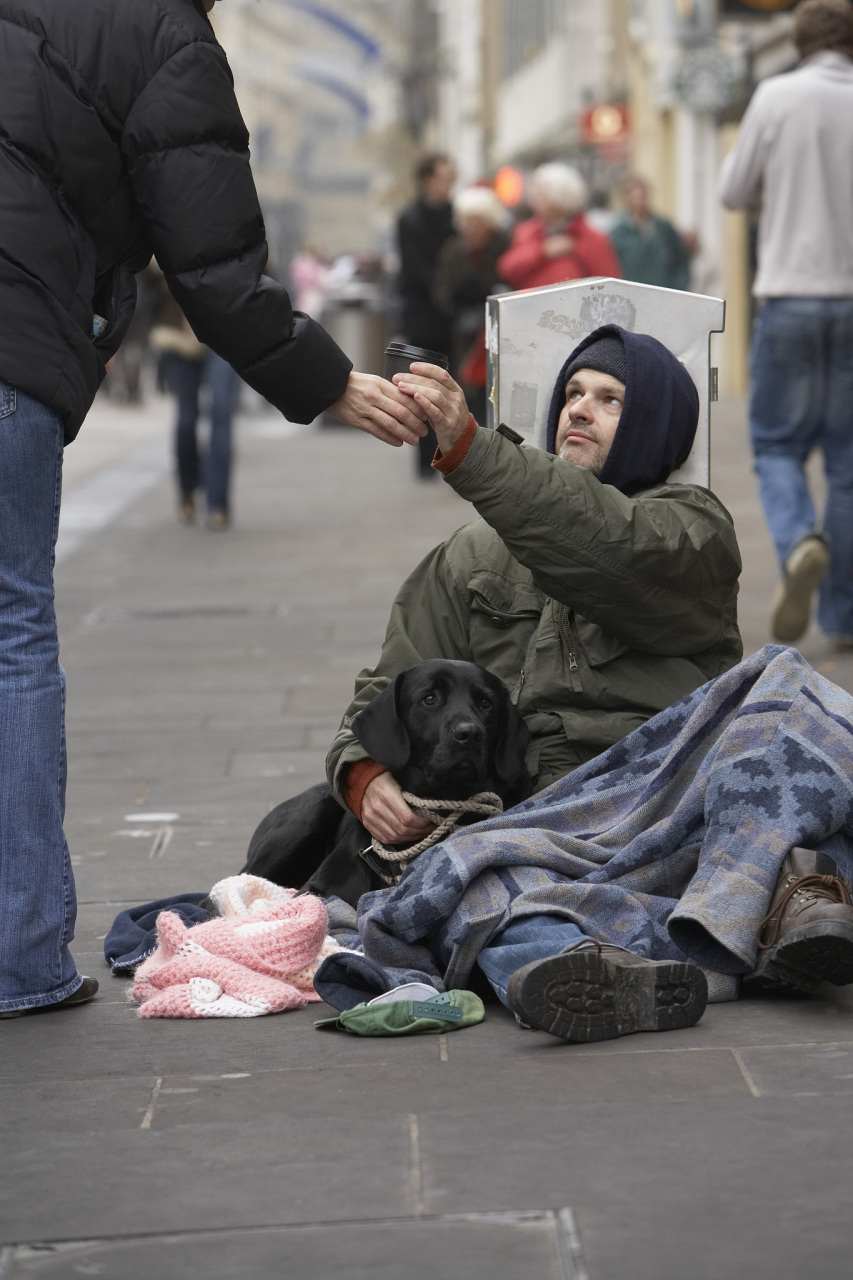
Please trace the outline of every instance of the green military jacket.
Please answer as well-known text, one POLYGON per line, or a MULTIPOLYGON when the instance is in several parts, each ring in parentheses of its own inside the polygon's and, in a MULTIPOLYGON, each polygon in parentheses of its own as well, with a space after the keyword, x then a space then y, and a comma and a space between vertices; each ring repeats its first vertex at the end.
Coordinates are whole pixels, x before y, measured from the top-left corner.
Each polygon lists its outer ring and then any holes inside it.
POLYGON ((526 764, 539 790, 607 748, 679 698, 735 665, 743 655, 736 610, 740 557, 731 517, 713 493, 699 486, 667 483, 628 497, 576 465, 533 448, 521 447, 500 433, 479 428, 464 459, 444 480, 475 506, 482 518, 462 528, 427 556, 404 583, 394 603, 379 662, 358 675, 354 697, 326 759, 329 782, 339 800, 345 766, 367 755, 350 729, 352 718, 400 672, 424 659, 453 658, 481 664, 503 680, 533 735, 526 764))

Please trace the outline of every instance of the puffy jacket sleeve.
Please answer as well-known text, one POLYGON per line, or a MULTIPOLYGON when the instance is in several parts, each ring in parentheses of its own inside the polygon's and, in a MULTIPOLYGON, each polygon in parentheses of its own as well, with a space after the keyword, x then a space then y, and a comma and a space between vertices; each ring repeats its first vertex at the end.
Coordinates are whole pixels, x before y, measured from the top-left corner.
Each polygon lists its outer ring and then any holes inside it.
POLYGON ((163 64, 135 100, 123 127, 122 144, 135 199, 149 228, 153 247, 171 290, 185 312, 198 338, 227 360, 247 382, 291 419, 308 423, 343 393, 352 363, 318 324, 302 313, 294 313, 286 289, 262 274, 267 260, 265 230, 249 162, 248 135, 239 110, 224 52, 214 42, 194 41, 184 45, 163 64))
POLYGON ((341 790, 344 769, 352 762, 366 758, 367 754, 350 728, 353 717, 399 674, 421 661, 440 658, 470 660, 468 626, 469 614, 466 584, 453 573, 445 543, 429 553, 402 585, 393 605, 381 654, 377 666, 362 670, 356 679, 354 699, 348 708, 328 754, 326 762, 328 781, 336 797, 345 804, 341 790))
POLYGON ((590 471, 533 448, 520 447, 499 433, 478 428, 463 460, 444 480, 470 501, 518 561, 527 567, 540 591, 576 610, 633 649, 663 655, 687 655, 701 652, 719 642, 725 625, 730 624, 741 562, 731 518, 713 494, 693 485, 663 485, 632 498, 600 482, 590 471))

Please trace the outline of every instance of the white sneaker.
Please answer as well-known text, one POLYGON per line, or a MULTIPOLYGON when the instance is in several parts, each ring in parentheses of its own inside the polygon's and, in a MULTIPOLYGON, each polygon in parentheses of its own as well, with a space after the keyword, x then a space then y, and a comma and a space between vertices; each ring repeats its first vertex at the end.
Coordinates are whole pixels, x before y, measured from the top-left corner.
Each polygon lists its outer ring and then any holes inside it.
POLYGON ((805 633, 809 625, 812 595, 819 585, 829 566, 829 551, 823 539, 815 534, 802 539, 796 546, 785 564, 783 581, 778 587, 771 610, 771 629, 774 639, 787 644, 794 643, 805 633))

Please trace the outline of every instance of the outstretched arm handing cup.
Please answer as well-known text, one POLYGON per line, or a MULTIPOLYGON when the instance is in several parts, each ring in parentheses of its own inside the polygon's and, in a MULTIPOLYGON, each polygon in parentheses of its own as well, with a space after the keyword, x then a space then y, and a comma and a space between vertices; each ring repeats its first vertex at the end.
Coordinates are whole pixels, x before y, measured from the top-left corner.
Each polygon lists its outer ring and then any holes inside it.
POLYGON ((424 421, 426 414, 424 409, 381 376, 351 371, 345 392, 326 412, 346 424, 370 434, 390 445, 399 446, 404 443, 415 445, 426 432, 424 421))

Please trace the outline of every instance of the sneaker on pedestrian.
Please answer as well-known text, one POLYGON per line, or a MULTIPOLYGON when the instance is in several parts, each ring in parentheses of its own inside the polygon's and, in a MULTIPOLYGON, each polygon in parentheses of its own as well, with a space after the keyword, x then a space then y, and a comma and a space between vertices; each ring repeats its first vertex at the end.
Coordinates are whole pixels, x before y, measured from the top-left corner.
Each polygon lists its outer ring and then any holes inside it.
POLYGON ((196 507, 194 499, 192 495, 185 495, 180 498, 178 509, 178 514, 180 522, 187 525, 194 524, 196 517, 196 507))
POLYGON ((81 985, 72 994, 57 1002, 49 1004, 36 1006, 24 1009, 0 1012, 0 1019, 7 1019, 49 1012, 73 1007, 87 1003, 93 999, 99 988, 98 980, 91 977, 83 977, 81 985))
POLYGON ((229 514, 224 510, 220 509, 216 509, 210 511, 207 517, 207 526, 209 530, 218 531, 222 531, 228 528, 230 523, 229 514))
POLYGON ((802 992, 813 992, 824 980, 839 986, 853 984, 853 900, 846 884, 839 876, 817 874, 817 853, 795 846, 785 858, 770 907, 759 932, 759 951, 756 967, 747 985, 779 987, 802 992))
POLYGON ((525 1025, 573 1043, 601 1041, 644 1031, 661 1031, 685 1028, 699 1022, 707 1003, 707 981, 701 969, 686 962, 652 961, 613 945, 585 939, 554 956, 526 964, 511 976, 507 990, 509 1005, 525 1025))
POLYGON ((785 564, 783 580, 778 587, 771 609, 771 629, 773 637, 780 642, 788 644, 796 642, 807 630, 810 619, 812 597, 829 567, 829 552, 825 540, 818 535, 808 535, 797 544, 785 564))

